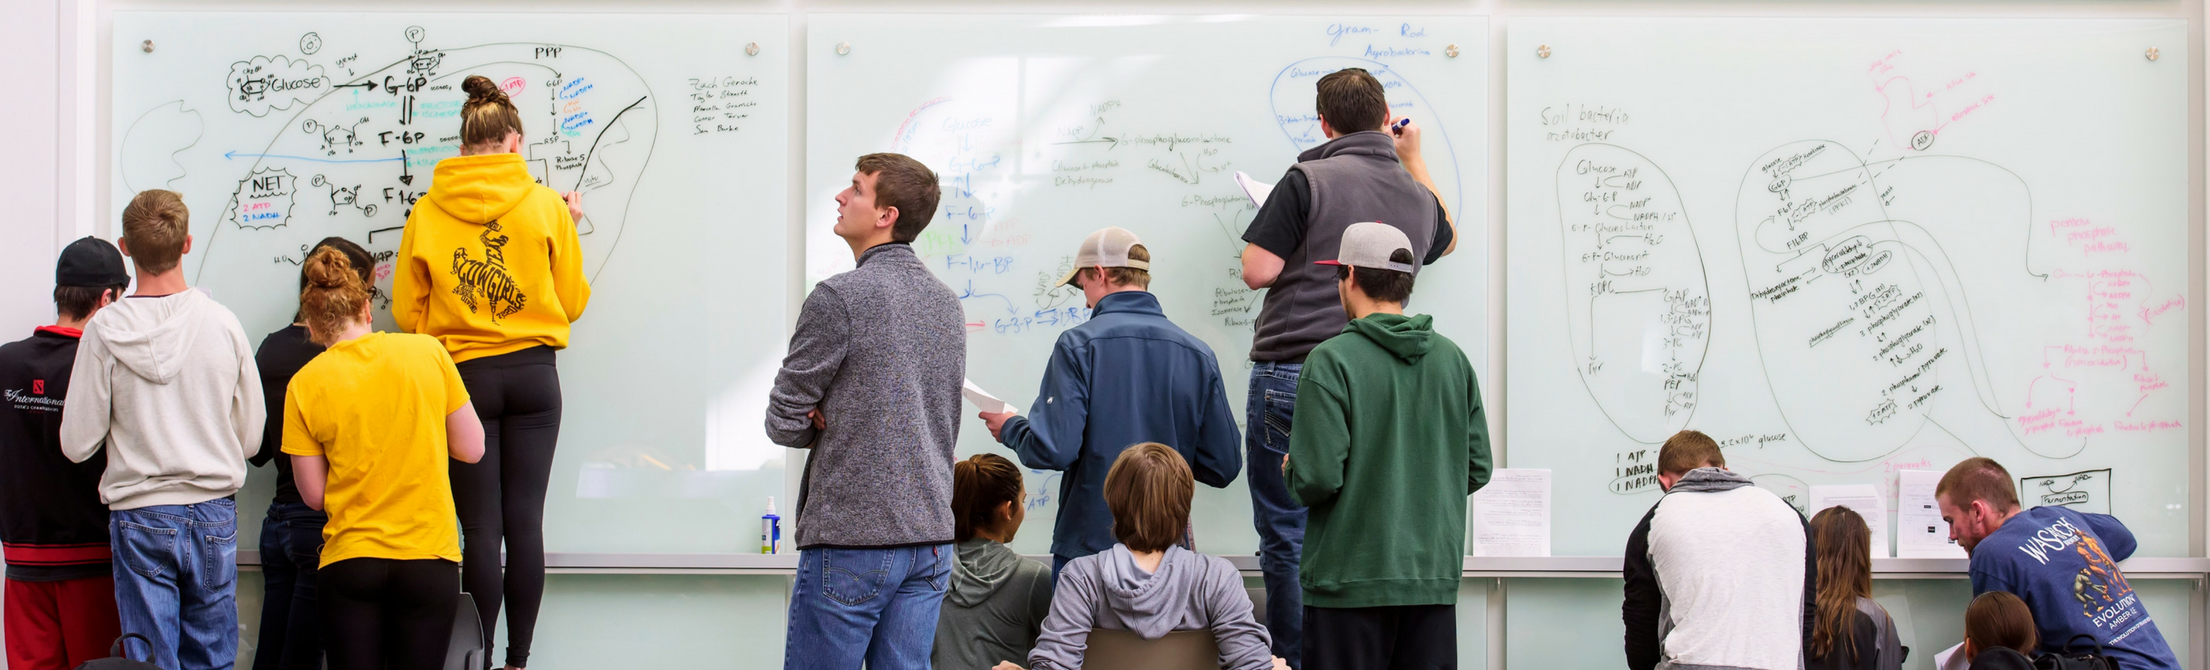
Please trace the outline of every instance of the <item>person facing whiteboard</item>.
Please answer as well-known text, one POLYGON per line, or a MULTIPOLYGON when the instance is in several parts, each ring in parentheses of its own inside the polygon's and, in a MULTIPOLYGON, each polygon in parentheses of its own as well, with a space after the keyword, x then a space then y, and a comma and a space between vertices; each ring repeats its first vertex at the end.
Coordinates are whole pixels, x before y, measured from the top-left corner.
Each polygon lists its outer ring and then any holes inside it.
POLYGON ((1080 286, 1093 318, 1058 337, 1029 418, 1007 413, 980 413, 994 437, 1016 452, 1024 466, 1063 473, 1052 545, 1054 578, 1072 560, 1113 548, 1113 518, 1103 496, 1105 474, 1126 447, 1156 441, 1170 445, 1192 466, 1197 481, 1216 488, 1226 487, 1240 473, 1239 434, 1214 353, 1206 344, 1168 320, 1157 297, 1149 291, 1151 254, 1133 232, 1112 226, 1089 234, 1076 253, 1074 267, 1058 284, 1080 286))
POLYGON ((478 608, 489 649, 503 599, 509 621, 507 668, 526 667, 544 588, 543 512, 563 406, 553 352, 567 346, 570 324, 581 316, 592 291, 585 279, 575 219, 581 216, 579 193, 560 194, 537 183, 519 153, 525 139, 521 118, 506 94, 486 77, 471 75, 461 85, 469 96, 462 109, 460 156, 438 161, 430 189, 408 216, 393 282, 392 316, 403 331, 435 336, 454 359, 485 430, 485 453, 478 463, 453 465, 450 476, 465 542, 462 581, 478 608), (503 539, 506 572, 500 571, 503 539))
POLYGON ((461 558, 454 503, 446 475, 450 462, 475 463, 484 453, 482 427, 454 364, 440 342, 419 334, 373 332, 368 285, 343 250, 325 246, 302 263, 310 284, 301 292, 300 313, 314 343, 328 348, 297 371, 284 394, 281 449, 292 461, 295 485, 305 506, 327 512, 330 522, 322 528, 316 587, 329 669, 341 670, 440 670, 444 665, 460 583, 456 562, 461 558))
POLYGON ((1301 605, 1298 566, 1306 518, 1283 484, 1280 462, 1287 451, 1299 376, 1306 355, 1321 342, 1342 332, 1349 319, 1341 304, 1333 268, 1312 263, 1336 254, 1344 229, 1357 222, 1383 222, 1404 231, 1422 265, 1433 263, 1456 248, 1455 226, 1430 177, 1420 150, 1420 127, 1392 116, 1381 83, 1364 69, 1348 68, 1323 76, 1317 83, 1316 110, 1328 142, 1303 152, 1272 191, 1243 236, 1242 276, 1249 289, 1269 289, 1256 322, 1246 421, 1251 493, 1274 652, 1299 668, 1301 605))

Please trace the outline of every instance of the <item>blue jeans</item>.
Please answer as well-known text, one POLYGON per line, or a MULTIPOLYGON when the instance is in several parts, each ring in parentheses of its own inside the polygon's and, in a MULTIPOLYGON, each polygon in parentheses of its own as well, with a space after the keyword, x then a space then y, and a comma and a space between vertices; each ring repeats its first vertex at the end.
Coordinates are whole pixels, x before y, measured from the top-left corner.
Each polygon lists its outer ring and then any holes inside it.
POLYGON ((260 634, 252 670, 320 670, 323 648, 321 641, 317 600, 317 575, 327 515, 300 503, 271 503, 260 537, 260 554, 265 587, 260 622, 260 634))
POLYGON ((227 670, 233 666, 236 656, 238 619, 234 596, 236 575, 237 528, 235 503, 226 498, 189 505, 161 505, 110 512, 110 531, 117 604, 123 633, 142 635, 152 642, 150 661, 166 670, 227 670))
POLYGON ((867 670, 929 670, 940 608, 949 584, 954 557, 952 544, 881 549, 803 548, 791 598, 784 666, 785 670, 859 670, 864 659, 867 670))
POLYGON ((1267 596, 1267 614, 1273 654, 1286 660, 1293 667, 1301 667, 1302 596, 1299 571, 1307 511, 1291 497, 1280 469, 1287 452, 1302 363, 1254 362, 1249 383, 1246 430, 1248 483, 1253 505, 1254 524, 1260 539, 1260 564, 1267 596))

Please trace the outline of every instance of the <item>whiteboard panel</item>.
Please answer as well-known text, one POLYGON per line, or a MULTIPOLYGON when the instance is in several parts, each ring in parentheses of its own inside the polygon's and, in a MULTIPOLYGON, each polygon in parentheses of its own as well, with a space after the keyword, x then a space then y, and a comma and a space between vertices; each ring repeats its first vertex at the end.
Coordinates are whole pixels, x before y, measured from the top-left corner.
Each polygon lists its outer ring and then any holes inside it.
POLYGON ((2021 479, 2025 505, 2056 503, 2118 514, 2139 535, 2142 556, 2187 554, 2189 336, 2186 23, 2176 20, 1929 20, 1522 19, 1510 29, 1510 352, 1511 465, 1555 470, 1559 555, 1614 555, 1659 492, 1651 471, 1660 441, 1686 427, 1718 438, 1732 468, 1802 504, 1814 484, 1877 484, 1893 508, 1896 470, 1942 470, 1972 454, 1996 458, 2021 479))
MULTIPOLYGON (((1470 352, 1485 352, 1485 20, 1477 17, 1402 17, 817 15, 810 21, 808 67, 807 278, 813 282, 854 266, 849 247, 833 235, 836 194, 848 184, 856 157, 881 150, 910 154, 939 172, 946 190, 938 216, 914 245, 934 272, 964 298, 969 334, 969 375, 978 385, 1023 408, 1032 403, 1051 347, 1060 333, 1088 318, 1079 290, 1051 288, 1085 234, 1112 224, 1137 232, 1152 253, 1153 286, 1171 320, 1208 343, 1222 363, 1229 398, 1242 420, 1252 326, 1262 294, 1245 289, 1238 274, 1242 232, 1256 211, 1231 180, 1237 170, 1269 183, 1278 180, 1302 150, 1324 141, 1313 117, 1313 84, 1321 75, 1346 67, 1366 67, 1385 83, 1393 109, 1426 128, 1423 148, 1441 196, 1460 224, 1459 250, 1422 274, 1411 310, 1435 314, 1438 328, 1470 352)), ((1220 554, 1254 552, 1258 546, 1243 476, 1224 491, 1199 486, 1193 516, 1199 550, 1220 554)), ((1029 472, 1030 519, 1013 546, 1026 553, 1047 553, 1059 486, 1056 474, 1029 472)), ((969 407, 961 430, 960 451, 1013 454, 995 443, 969 407)))
MULTIPOLYGON (((461 78, 480 73, 502 83, 519 107, 527 132, 524 153, 542 184, 585 193, 579 230, 595 295, 560 357, 565 413, 547 507, 547 547, 556 552, 757 552, 756 520, 768 497, 782 494, 783 450, 767 442, 760 424, 783 333, 769 324, 787 312, 786 254, 744 251, 785 248, 787 224, 787 22, 781 15, 660 15, 220 13, 122 12, 114 18, 112 208, 118 213, 138 189, 164 188, 181 192, 193 213, 194 249, 184 260, 187 279, 235 311, 254 341, 292 320, 302 252, 325 236, 340 235, 361 243, 379 259, 379 288, 385 289, 407 211, 429 187, 436 161, 457 155, 461 78)), ((264 511, 270 475, 259 469, 242 499, 252 517, 264 511)), ((378 304, 378 328, 392 330, 385 304, 378 304)))

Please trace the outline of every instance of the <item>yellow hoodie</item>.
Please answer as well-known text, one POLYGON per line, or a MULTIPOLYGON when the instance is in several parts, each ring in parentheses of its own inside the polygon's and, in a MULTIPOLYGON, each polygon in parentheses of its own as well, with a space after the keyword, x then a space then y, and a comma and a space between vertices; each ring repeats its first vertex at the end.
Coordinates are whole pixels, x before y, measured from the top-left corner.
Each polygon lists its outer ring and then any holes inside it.
POLYGON ((533 346, 566 347, 571 323, 581 315, 589 298, 576 228, 562 196, 535 181, 519 154, 503 153, 448 158, 437 163, 431 188, 412 211, 405 227, 393 281, 393 315, 401 330, 437 337, 456 362, 509 353, 533 346))

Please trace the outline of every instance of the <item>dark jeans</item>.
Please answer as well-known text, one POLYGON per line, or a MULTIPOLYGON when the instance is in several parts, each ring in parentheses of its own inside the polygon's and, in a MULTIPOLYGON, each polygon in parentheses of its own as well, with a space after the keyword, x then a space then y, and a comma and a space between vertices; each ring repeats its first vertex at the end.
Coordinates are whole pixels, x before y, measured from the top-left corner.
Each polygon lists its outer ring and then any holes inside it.
POLYGON ((1250 378, 1246 430, 1248 483, 1253 505, 1254 524, 1260 539, 1260 564, 1267 596, 1267 624, 1272 640, 1272 651, 1294 667, 1301 668, 1301 619, 1303 612, 1299 570, 1307 511, 1289 495, 1281 470, 1287 451, 1302 363, 1254 362, 1250 378))
POLYGON ((260 537, 260 550, 264 585, 264 599, 260 617, 261 629, 252 670, 320 670, 322 649, 317 602, 317 572, 327 515, 303 504, 278 502, 270 504, 260 537))
POLYGON ((449 646, 460 579, 455 564, 442 559, 406 560, 355 558, 332 563, 321 571, 323 586, 321 605, 331 670, 442 670, 449 646))
POLYGON ((464 541, 462 581, 479 611, 487 651, 491 648, 503 600, 509 625, 506 665, 526 666, 544 591, 545 569, 543 523, 545 503, 561 417, 562 399, 552 348, 536 347, 455 364, 485 430, 485 453, 477 464, 450 462, 450 476, 464 541), (504 571, 500 570, 502 541, 505 552, 504 571))
POLYGON ((220 498, 188 505, 157 505, 110 512, 110 530, 116 598, 122 633, 143 635, 152 647, 134 646, 127 653, 169 670, 231 670, 235 665, 238 617, 235 599, 237 532, 235 502, 220 498))
POLYGON ((1455 605, 1421 605, 1362 608, 1304 608, 1303 659, 1308 670, 1414 670, 1453 669, 1458 666, 1455 605))

